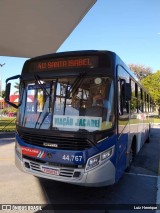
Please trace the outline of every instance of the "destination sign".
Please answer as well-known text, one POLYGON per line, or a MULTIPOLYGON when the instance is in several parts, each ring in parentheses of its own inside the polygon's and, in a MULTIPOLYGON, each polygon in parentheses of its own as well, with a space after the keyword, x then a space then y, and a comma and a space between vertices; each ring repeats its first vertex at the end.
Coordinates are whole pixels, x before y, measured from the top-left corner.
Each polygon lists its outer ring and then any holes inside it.
POLYGON ((42 71, 46 71, 60 69, 78 68, 94 68, 98 66, 98 57, 96 56, 88 56, 84 57, 77 57, 63 58, 49 59, 40 61, 32 62, 30 65, 30 71, 36 71, 34 72, 42 71))
POLYGON ((99 130, 101 129, 102 119, 101 117, 97 117, 83 116, 74 116, 58 115, 54 115, 53 122, 53 126, 59 128, 67 128, 82 129, 93 130, 91 131, 99 130))

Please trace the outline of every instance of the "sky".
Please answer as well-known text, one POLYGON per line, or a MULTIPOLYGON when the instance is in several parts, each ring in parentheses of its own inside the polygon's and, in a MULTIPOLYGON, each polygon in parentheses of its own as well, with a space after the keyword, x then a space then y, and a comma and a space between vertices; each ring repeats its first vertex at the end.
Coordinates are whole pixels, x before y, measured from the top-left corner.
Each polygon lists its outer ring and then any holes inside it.
MULTIPOLYGON (((59 52, 77 50, 109 50, 117 53, 126 64, 139 64, 151 68, 153 72, 160 70, 160 15, 159 11, 160 5, 160 0, 98 0, 83 19, 57 51, 59 52)), ((0 67, 0 81, 2 77, 2 89, 5 89, 5 82, 6 78, 16 75, 21 73, 22 68, 26 58, 20 58, 0 56, 0 64, 6 63, 3 67, 0 67)))

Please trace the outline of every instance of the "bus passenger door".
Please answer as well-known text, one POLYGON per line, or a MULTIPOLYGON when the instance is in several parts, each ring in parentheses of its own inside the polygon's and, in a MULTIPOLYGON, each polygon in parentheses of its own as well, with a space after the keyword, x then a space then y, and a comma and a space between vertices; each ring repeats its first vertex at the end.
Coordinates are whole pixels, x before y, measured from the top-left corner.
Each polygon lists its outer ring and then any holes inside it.
POLYGON ((116 177, 116 181, 120 180, 118 179, 123 175, 125 168, 126 170, 127 158, 127 149, 129 141, 130 133, 130 128, 129 121, 130 115, 129 117, 130 111, 130 102, 126 99, 125 95, 126 97, 126 90, 125 86, 129 83, 127 81, 128 77, 126 72, 121 70, 120 74, 119 72, 118 83, 118 128, 117 133, 118 137, 117 142, 117 154, 116 177))

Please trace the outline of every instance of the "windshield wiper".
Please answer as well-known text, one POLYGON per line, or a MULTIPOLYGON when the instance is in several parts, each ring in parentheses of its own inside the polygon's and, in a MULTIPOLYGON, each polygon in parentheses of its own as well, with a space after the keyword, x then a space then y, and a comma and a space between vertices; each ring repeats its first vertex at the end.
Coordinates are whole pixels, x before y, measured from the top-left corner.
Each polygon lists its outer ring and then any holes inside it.
POLYGON ((73 83, 69 90, 67 88, 66 94, 66 98, 69 98, 71 93, 72 93, 72 97, 74 95, 77 90, 78 87, 82 84, 84 77, 86 74, 85 73, 81 73, 81 74, 77 76, 77 77, 73 83))
MULTIPOLYGON (((47 96, 48 98, 49 96, 49 102, 51 100, 51 96, 49 92, 47 90, 43 83, 41 83, 41 80, 39 76, 38 75, 34 75, 34 77, 37 83, 43 91, 47 96)), ((46 111, 45 106, 43 106, 43 112, 40 112, 36 122, 35 125, 35 129, 36 127, 39 123, 39 121, 41 117, 44 113, 46 114, 47 109, 46 111)), ((45 119, 43 117, 43 119, 41 123, 39 128, 40 128, 42 124, 45 119)))
POLYGON ((48 92, 46 88, 42 82, 41 84, 41 80, 39 76, 38 75, 34 75, 34 77, 36 81, 40 87, 47 95, 47 97, 48 95, 51 100, 51 96, 48 92))
POLYGON ((81 73, 81 74, 77 76, 77 77, 70 88, 71 89, 67 89, 69 88, 69 81, 67 84, 66 90, 65 92, 66 96, 65 94, 65 99, 64 106, 63 115, 65 115, 65 114, 67 99, 69 99, 72 92, 72 97, 73 97, 78 88, 82 83, 85 75, 85 73, 81 73))

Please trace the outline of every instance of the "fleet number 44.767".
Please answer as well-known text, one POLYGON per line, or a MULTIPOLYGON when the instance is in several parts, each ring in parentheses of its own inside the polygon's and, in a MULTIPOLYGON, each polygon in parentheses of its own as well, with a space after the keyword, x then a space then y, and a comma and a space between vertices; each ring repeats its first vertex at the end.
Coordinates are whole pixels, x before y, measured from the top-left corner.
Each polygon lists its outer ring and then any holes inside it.
POLYGON ((82 156, 66 155, 63 155, 62 158, 63 160, 68 161, 72 161, 81 162, 82 160, 82 156))

